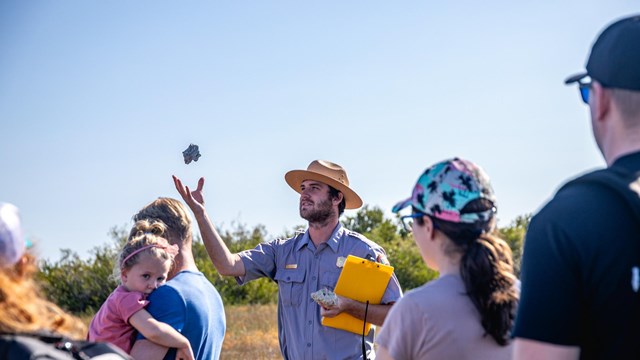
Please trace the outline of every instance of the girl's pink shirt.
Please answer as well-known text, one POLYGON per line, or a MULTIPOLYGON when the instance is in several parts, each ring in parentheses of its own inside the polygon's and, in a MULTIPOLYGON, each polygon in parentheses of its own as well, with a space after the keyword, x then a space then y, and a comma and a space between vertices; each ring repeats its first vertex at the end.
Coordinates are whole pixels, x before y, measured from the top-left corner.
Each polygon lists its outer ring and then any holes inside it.
POLYGON ((146 294, 139 292, 129 292, 123 286, 119 286, 110 295, 91 321, 89 328, 88 340, 95 341, 109 342, 119 347, 128 353, 130 353, 136 334, 135 328, 129 324, 128 320, 134 314, 142 309, 149 303, 146 299, 146 294))

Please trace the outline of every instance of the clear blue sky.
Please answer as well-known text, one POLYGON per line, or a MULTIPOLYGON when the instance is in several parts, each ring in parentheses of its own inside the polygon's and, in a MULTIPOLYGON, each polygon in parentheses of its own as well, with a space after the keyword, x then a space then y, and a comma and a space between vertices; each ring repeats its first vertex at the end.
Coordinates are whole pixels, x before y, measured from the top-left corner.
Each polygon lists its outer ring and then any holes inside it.
POLYGON ((283 181, 285 171, 305 168, 312 159, 328 159, 346 167, 353 187, 368 204, 388 211, 395 201, 406 197, 422 169, 452 155, 467 158, 483 166, 491 178, 499 201, 500 226, 539 208, 566 178, 604 164, 592 138, 587 108, 580 102, 576 88, 562 85, 565 77, 583 69, 590 45, 601 29, 613 19, 640 11, 637 0, 587 1, 442 1, 324 1, 316 3, 293 1, 41 1, 7 0, 0 2, 0 199, 20 207, 26 234, 37 239, 40 256, 57 259, 60 248, 70 248, 85 256, 91 248, 109 242, 109 228, 130 224, 130 217, 142 206, 159 196, 177 197, 170 175, 175 174, 191 185, 204 175, 208 209, 216 223, 227 229, 233 221, 251 225, 264 224, 273 236, 302 223, 297 210, 298 197, 283 181), (180 154, 191 142, 201 146, 202 159, 186 166, 180 154))

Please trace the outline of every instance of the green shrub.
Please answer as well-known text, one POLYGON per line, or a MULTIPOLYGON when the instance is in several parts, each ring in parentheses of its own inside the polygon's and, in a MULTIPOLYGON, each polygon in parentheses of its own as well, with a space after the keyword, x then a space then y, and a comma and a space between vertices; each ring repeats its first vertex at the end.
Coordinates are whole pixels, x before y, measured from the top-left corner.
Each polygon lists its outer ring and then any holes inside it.
POLYGON ((62 249, 62 258, 56 262, 44 261, 40 262, 40 270, 36 278, 44 292, 50 300, 70 312, 80 315, 92 314, 97 311, 118 283, 112 276, 116 257, 118 253, 119 246, 126 238, 126 231, 113 228, 110 233, 114 237, 115 243, 95 248, 92 252, 92 256, 87 259, 81 259, 78 254, 68 249, 62 249))
MULTIPOLYGON (((117 254, 127 237, 127 230, 123 227, 110 229, 111 243, 95 248, 88 259, 80 258, 77 253, 67 249, 62 250, 62 258, 57 261, 42 261, 37 279, 49 299, 68 311, 81 315, 93 314, 101 305, 117 285, 112 274, 117 254)), ((438 273, 427 268, 422 259, 411 235, 406 233, 402 228, 397 217, 393 219, 385 218, 383 211, 377 207, 370 208, 366 205, 353 216, 347 216, 341 221, 345 227, 358 232, 385 248, 387 256, 404 291, 418 287, 437 277, 438 273)), ((266 278, 252 281, 242 286, 237 285, 235 278, 221 276, 212 265, 201 239, 195 238, 193 246, 193 252, 197 266, 219 291, 225 304, 263 304, 276 303, 278 290, 276 283, 266 278)), ((221 237, 233 253, 252 248, 261 243, 273 239, 267 233, 264 226, 260 225, 250 228, 244 225, 233 224, 231 229, 221 231, 221 237)), ((501 235, 512 248, 518 273, 525 231, 530 219, 530 214, 519 217, 507 227, 499 229, 501 235)), ((292 230, 281 238, 287 238, 294 234, 292 230)))

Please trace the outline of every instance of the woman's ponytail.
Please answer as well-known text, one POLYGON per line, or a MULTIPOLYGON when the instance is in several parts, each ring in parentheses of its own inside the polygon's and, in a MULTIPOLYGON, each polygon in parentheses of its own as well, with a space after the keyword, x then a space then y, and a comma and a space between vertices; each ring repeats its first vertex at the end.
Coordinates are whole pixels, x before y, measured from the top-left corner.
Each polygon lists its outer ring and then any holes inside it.
POLYGON ((513 273, 513 265, 511 259, 511 252, 508 246, 503 240, 492 234, 482 234, 479 238, 469 243, 465 252, 462 257, 460 266, 461 274, 468 295, 475 306, 481 314, 481 323, 486 332, 493 337, 498 344, 503 345, 508 344, 509 334, 514 320, 518 297, 516 286, 516 279, 513 273))
MULTIPOLYGON (((507 345, 515 316, 519 295, 516 284, 517 279, 514 274, 511 250, 506 242, 498 237, 494 232, 495 223, 493 218, 485 222, 473 224, 448 222, 432 217, 433 224, 450 239, 453 246, 446 248, 445 252, 451 255, 455 253, 461 254, 460 271, 467 293, 473 303, 481 315, 481 323, 486 332, 493 337, 498 344, 507 345)), ((484 199, 479 199, 469 203, 464 207, 462 212, 477 212, 486 210, 494 204, 484 199)))

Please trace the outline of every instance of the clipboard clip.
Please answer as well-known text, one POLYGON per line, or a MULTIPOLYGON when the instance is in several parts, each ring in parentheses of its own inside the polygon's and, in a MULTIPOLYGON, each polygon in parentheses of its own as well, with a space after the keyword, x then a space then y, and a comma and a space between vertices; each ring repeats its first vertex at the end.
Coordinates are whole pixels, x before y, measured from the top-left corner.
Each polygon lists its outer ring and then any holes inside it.
POLYGON ((370 267, 374 267, 375 264, 375 267, 380 268, 380 265, 376 260, 371 254, 367 254, 366 258, 364 259, 362 259, 361 263, 366 265, 370 267))

